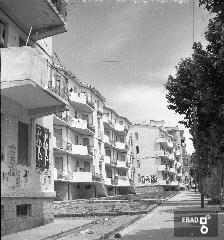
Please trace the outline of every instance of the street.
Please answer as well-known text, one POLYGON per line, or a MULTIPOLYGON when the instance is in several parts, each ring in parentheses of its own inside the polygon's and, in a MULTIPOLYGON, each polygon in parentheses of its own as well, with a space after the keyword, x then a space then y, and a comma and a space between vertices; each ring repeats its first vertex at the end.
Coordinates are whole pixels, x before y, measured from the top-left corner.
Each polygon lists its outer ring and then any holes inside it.
MULTIPOLYGON (((185 191, 172 198, 165 203, 158 207, 152 212, 148 214, 143 218, 137 222, 120 232, 123 240, 127 239, 128 240, 133 240, 131 239, 139 240, 143 240, 150 239, 157 240, 164 239, 168 240, 173 239, 177 239, 177 237, 174 237, 174 210, 193 211, 216 211, 218 206, 211 206, 205 205, 205 208, 202 210, 200 207, 200 196, 198 193, 194 193, 194 191, 185 191)), ((219 232, 218 237, 207 238, 203 237, 203 239, 216 239, 220 240, 224 238, 224 213, 219 213, 219 232)), ((202 239, 201 237, 195 238, 197 237, 183 237, 182 239, 202 239)))

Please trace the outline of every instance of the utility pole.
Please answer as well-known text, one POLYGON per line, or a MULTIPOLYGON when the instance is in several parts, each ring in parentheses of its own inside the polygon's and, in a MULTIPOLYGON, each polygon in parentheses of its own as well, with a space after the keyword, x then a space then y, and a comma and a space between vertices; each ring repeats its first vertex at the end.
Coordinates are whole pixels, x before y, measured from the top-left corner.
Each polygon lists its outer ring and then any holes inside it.
MULTIPOLYGON (((198 140, 198 132, 196 117, 196 108, 197 107, 193 106, 193 112, 194 128, 195 140, 196 146, 195 153, 196 151, 196 156, 198 161, 199 173, 199 185, 201 196, 201 208, 204 208, 204 192, 202 180, 202 162, 200 160, 198 150, 198 145, 199 147, 198 140)), ((196 185, 195 183, 195 187, 196 189, 196 185)))

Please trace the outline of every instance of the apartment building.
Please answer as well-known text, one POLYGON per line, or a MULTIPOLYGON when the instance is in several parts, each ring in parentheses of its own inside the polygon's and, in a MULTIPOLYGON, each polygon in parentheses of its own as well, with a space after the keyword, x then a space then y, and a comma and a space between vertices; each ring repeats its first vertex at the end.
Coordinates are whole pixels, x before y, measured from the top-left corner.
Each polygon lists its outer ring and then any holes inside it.
POLYGON ((69 78, 69 111, 67 111, 54 115, 54 141, 53 145, 54 149, 54 182, 56 194, 56 200, 68 200, 84 198, 102 197, 107 195, 102 176, 104 155, 102 142, 103 134, 103 125, 102 118, 105 99, 94 87, 79 81, 72 72, 65 68, 57 67, 69 78))
POLYGON ((155 121, 151 120, 149 124, 136 124, 130 127, 129 132, 129 137, 131 137, 133 142, 134 154, 134 165, 135 169, 134 176, 134 182, 137 189, 142 189, 146 188, 150 189, 154 191, 156 188, 161 190, 178 190, 183 183, 182 174, 182 159, 180 153, 184 151, 181 147, 181 142, 185 146, 183 134, 183 131, 177 128, 165 128, 165 121, 155 121))
POLYGON ((129 144, 127 136, 128 130, 131 123, 128 119, 117 114, 112 108, 108 106, 104 106, 103 117, 104 130, 104 134, 103 138, 105 155, 104 160, 105 168, 105 172, 103 175, 105 182, 107 190, 107 194, 111 196, 112 195, 133 193, 134 189, 133 185, 131 181, 129 181, 130 177, 129 168, 130 170, 129 149, 129 144))
POLYGON ((166 127, 167 132, 173 137, 175 145, 174 144, 174 149, 175 159, 177 162, 177 172, 176 176, 180 189, 183 188, 185 188, 185 184, 188 183, 189 175, 188 170, 185 165, 185 161, 187 160, 188 156, 187 157, 186 144, 184 134, 184 130, 181 130, 177 127, 166 127))
POLYGON ((12 0, 11 1, 3 0, 0 3, 0 34, 1 68, 1 231, 3 235, 35 227, 52 221, 54 216, 52 210, 55 196, 53 176, 53 147, 52 143, 53 133, 53 117, 50 115, 56 112, 65 111, 69 107, 67 85, 67 80, 54 66, 52 60, 52 36, 66 31, 66 4, 61 0, 20 1, 12 0), (59 78, 63 82, 60 89, 56 86, 59 78))

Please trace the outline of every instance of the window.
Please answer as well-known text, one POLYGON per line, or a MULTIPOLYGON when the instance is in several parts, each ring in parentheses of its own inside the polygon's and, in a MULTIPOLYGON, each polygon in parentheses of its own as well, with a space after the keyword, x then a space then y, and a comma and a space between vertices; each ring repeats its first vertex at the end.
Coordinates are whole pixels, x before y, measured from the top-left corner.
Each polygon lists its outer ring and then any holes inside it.
POLYGON ((119 124, 122 125, 123 125, 123 121, 119 121, 119 124))
POLYGON ((78 135, 75 135, 75 145, 78 145, 78 135))
POLYGON ((91 189, 91 185, 86 185, 85 188, 86 189, 84 190, 91 189))
POLYGON ((80 189, 80 185, 77 185, 77 189, 80 189))
POLYGON ((140 168, 140 160, 137 160, 137 168, 140 168))
POLYGON ((18 164, 27 165, 28 165, 28 124, 23 123, 19 121, 18 122, 18 164))
POLYGON ((141 176, 142 175, 138 174, 138 182, 141 182, 141 176))
POLYGON ((107 156, 111 157, 111 150, 106 150, 106 156, 107 156))
POLYGON ((98 142, 99 152, 100 154, 101 152, 101 142, 98 142))
POLYGON ((140 153, 139 152, 139 146, 136 146, 136 154, 140 153))
POLYGON ((136 131, 135 136, 135 140, 138 140, 138 133, 136 131))
POLYGON ((87 138, 83 138, 83 146, 89 146, 89 139, 87 138))
POLYGON ((100 119, 97 120, 98 126, 99 131, 100 129, 100 119))
POLYGON ((6 47, 7 43, 6 45, 6 25, 4 23, 0 21, 0 48, 6 47))
POLYGON ((122 143, 124 143, 124 138, 122 136, 120 139, 121 144, 122 143))
POLYGON ((22 205, 17 205, 16 208, 16 215, 19 216, 31 216, 31 204, 20 204, 22 205))

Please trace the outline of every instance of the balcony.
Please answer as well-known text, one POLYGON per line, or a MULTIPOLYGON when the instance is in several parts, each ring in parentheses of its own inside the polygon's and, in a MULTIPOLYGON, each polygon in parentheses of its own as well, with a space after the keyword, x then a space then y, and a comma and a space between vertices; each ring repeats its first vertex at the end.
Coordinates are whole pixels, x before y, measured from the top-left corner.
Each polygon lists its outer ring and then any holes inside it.
POLYGON ((99 154, 99 161, 103 162, 104 160, 104 155, 103 154, 99 154))
POLYGON ((59 169, 61 170, 59 170, 55 168, 53 170, 54 180, 57 181, 72 181, 73 177, 73 173, 69 171, 63 170, 59 169))
POLYGON ((163 151, 156 151, 156 157, 160 157, 163 158, 168 159, 168 157, 167 153, 166 153, 163 151))
POLYGON ((173 186, 178 186, 179 185, 178 181, 171 181, 170 185, 173 186))
POLYGON ((161 165, 159 165, 157 170, 160 172, 163 171, 168 171, 167 166, 168 165, 163 164, 161 165))
POLYGON ((95 131, 95 127, 90 124, 85 120, 74 118, 73 117, 70 121, 70 127, 77 132, 81 134, 88 135, 94 135, 95 131))
POLYGON ((73 172, 73 177, 72 182, 81 183, 92 183, 93 181, 93 176, 92 172, 73 172))
POLYGON ((175 168, 170 168, 169 171, 170 174, 176 174, 176 172, 175 168))
POLYGON ((93 103, 92 102, 88 100, 87 96, 83 93, 76 93, 72 92, 70 95, 70 101, 74 107, 75 107, 80 110, 80 111, 89 113, 93 113, 95 108, 93 103))
POLYGON ((111 184, 116 186, 117 184, 118 186, 118 179, 111 179, 111 184))
POLYGON ((129 181, 128 176, 117 176, 118 182, 118 186, 130 186, 130 182, 129 181))
POLYGON ((69 126, 69 124, 71 120, 70 116, 67 115, 67 112, 60 112, 55 114, 54 113, 53 119, 53 123, 57 125, 69 126))
POLYGON ((90 146, 76 145, 72 145, 72 155, 76 156, 83 159, 92 159, 93 157, 93 148, 90 146))
POLYGON ((158 185, 167 185, 167 181, 165 180, 158 180, 158 185))
POLYGON ((121 142, 117 142, 116 141, 115 146, 119 151, 126 152, 127 150, 126 144, 121 142))
POLYGON ((114 128, 114 126, 111 120, 105 115, 103 115, 103 119, 104 127, 110 130, 113 130, 114 128))
POLYGON ((72 151, 72 144, 63 140, 64 139, 58 139, 60 138, 53 137, 53 147, 55 152, 62 153, 70 153, 71 155, 72 151))
POLYGON ((128 132, 128 130, 126 126, 124 125, 119 124, 115 124, 115 128, 114 126, 115 130, 116 131, 123 134, 127 134, 128 132))
POLYGON ((177 177, 181 178, 182 177, 182 173, 180 172, 181 173, 177 173, 177 177))
POLYGON ((98 139, 103 140, 103 134, 99 129, 98 132, 98 139))
POLYGON ((164 137, 160 137, 162 138, 157 138, 156 141, 156 143, 158 143, 162 145, 164 147, 172 149, 173 147, 173 142, 170 140, 164 137))
POLYGON ((68 104, 67 80, 64 75, 59 72, 55 67, 47 62, 36 49, 29 47, 15 47, 11 48, 1 48, 1 94, 21 105, 27 110, 30 117, 40 117, 52 114, 56 112, 64 111, 69 109, 68 104), (60 82, 60 84, 55 88, 56 82, 60 82))
POLYGON ((174 161, 175 159, 175 158, 174 154, 168 154, 168 157, 169 161, 174 161))
POLYGON ((2 0, 0 3, 0 7, 10 18, 14 20, 19 27, 28 35, 32 26, 31 36, 35 41, 68 31, 66 29, 67 5, 64 0, 20 0, 18 5, 18 1, 12 0, 2 0))
POLYGON ((105 135, 103 136, 104 146, 107 147, 114 147, 114 142, 109 136, 105 135))
POLYGON ((103 116, 103 111, 98 109, 97 112, 97 118, 100 118, 100 120, 103 116))
POLYGON ((113 179, 106 177, 105 180, 105 184, 109 186, 111 186, 112 185, 112 181, 111 180, 113 179))
POLYGON ((127 169, 129 167, 126 165, 126 161, 117 160, 117 168, 123 168, 127 169))
POLYGON ((109 156, 105 156, 104 159, 105 164, 110 165, 111 163, 111 157, 109 156))

